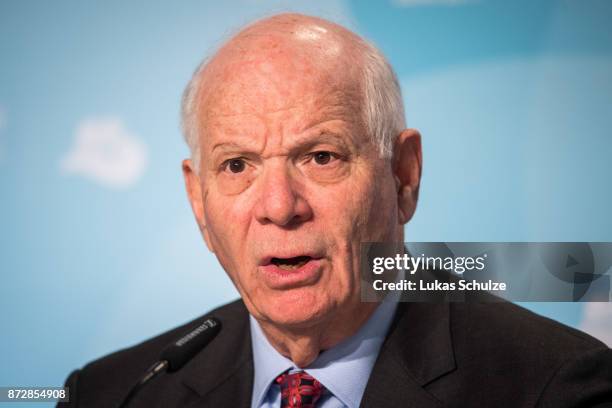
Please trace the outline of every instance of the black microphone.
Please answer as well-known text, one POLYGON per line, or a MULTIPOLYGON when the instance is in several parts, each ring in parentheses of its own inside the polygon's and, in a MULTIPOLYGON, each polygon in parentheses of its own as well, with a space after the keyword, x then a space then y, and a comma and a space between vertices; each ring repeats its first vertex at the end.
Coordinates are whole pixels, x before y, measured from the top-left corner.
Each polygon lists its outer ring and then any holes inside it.
POLYGON ((173 373, 181 368, 192 358, 212 341, 220 331, 222 326, 218 319, 212 317, 207 319, 201 324, 179 339, 165 348, 161 353, 160 360, 151 366, 140 380, 131 389, 118 408, 125 408, 144 385, 161 373, 165 371, 169 373, 173 373))

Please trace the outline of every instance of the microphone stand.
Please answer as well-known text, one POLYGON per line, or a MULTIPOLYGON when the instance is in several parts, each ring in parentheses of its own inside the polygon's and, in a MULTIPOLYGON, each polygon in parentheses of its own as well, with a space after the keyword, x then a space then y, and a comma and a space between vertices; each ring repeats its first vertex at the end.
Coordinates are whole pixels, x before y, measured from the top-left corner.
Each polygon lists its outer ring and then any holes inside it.
POLYGON ((168 366, 168 360, 163 360, 157 362, 152 366, 148 369, 144 376, 133 386, 127 395, 119 406, 119 408, 126 408, 130 402, 143 386, 151 380, 159 375, 160 373, 165 372, 168 366))

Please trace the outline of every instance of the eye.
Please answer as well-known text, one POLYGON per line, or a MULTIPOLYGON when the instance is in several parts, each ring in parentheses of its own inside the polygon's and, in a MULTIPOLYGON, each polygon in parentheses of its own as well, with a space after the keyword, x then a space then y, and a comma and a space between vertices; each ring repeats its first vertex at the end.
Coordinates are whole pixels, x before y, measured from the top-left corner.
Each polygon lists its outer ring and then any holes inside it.
MULTIPOLYGON (((304 155, 301 169, 308 178, 316 182, 328 184, 340 181, 350 173, 351 165, 351 159, 350 152, 333 146, 331 150, 315 150, 317 146, 304 155)), ((328 146, 322 146, 318 148, 325 148, 328 146)))
POLYGON ((331 152, 327 151, 319 151, 313 153, 312 156, 315 162, 320 165, 325 165, 329 163, 333 158, 335 158, 333 154, 331 152))
POLYGON ((233 158, 235 159, 230 159, 226 161, 223 165, 224 169, 229 169, 233 173, 240 173, 244 171, 246 166, 246 164, 244 160, 240 158, 233 158))

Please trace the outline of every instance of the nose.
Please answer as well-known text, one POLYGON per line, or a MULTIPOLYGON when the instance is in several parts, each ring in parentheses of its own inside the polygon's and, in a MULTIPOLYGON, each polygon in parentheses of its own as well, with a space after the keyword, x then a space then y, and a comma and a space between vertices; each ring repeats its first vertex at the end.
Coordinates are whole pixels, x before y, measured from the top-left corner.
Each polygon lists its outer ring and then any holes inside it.
POLYGON ((277 163, 265 170, 264 172, 259 191, 259 197, 254 210, 255 217, 260 223, 265 224, 271 223, 285 227, 298 225, 309 220, 312 216, 312 210, 310 206, 299 190, 296 182, 289 173, 289 170, 284 163, 277 163))

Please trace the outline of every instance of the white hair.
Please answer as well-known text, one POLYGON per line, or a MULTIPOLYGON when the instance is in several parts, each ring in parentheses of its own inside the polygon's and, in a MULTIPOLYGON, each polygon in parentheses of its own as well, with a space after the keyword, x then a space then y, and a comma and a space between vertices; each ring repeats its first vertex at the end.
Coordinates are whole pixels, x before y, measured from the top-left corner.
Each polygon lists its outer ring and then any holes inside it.
MULTIPOLYGON (((389 160, 393 154, 393 146, 399 133, 406 127, 404 109, 400 86, 396 75, 390 64, 381 51, 371 44, 361 39, 361 47, 358 48, 362 55, 362 80, 363 104, 362 113, 367 132, 377 146, 380 156, 389 160)), ((196 69, 183 94, 181 112, 182 129, 184 138, 191 152, 191 158, 195 171, 199 173, 200 165, 200 141, 201 135, 198 118, 200 111, 199 106, 200 92, 206 92, 202 88, 203 73, 211 60, 206 57, 196 69)))

